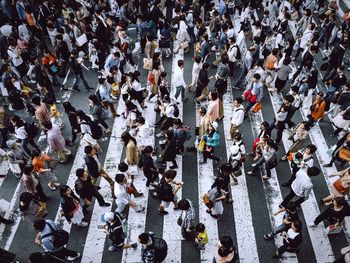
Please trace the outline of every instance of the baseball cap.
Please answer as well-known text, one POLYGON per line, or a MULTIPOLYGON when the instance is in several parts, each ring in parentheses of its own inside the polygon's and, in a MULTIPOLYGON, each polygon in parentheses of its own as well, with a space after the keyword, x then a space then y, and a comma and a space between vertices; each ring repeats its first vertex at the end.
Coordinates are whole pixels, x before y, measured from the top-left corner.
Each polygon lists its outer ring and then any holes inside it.
POLYGON ((109 222, 114 220, 114 213, 112 212, 107 212, 102 215, 101 216, 100 220, 104 223, 109 222))

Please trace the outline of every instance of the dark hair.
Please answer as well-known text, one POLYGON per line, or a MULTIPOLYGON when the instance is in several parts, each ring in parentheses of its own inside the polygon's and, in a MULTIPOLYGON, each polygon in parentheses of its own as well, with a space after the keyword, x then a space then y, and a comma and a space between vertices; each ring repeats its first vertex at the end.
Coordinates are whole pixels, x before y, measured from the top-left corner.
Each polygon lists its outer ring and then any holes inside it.
POLYGON ((45 220, 40 218, 40 219, 38 218, 33 221, 33 226, 35 230, 41 231, 45 228, 46 222, 45 220))
POLYGON ((84 168, 78 168, 76 171, 76 176, 79 178, 83 177, 85 171, 84 168))
POLYGON ((218 97, 218 95, 216 91, 212 91, 210 92, 212 99, 212 100, 216 100, 218 97))
POLYGON ((101 103, 97 96, 94 94, 90 94, 88 98, 92 101, 94 105, 101 105, 101 103))
POLYGON ((334 199, 338 205, 344 206, 346 203, 345 198, 342 196, 338 196, 334 198, 334 199))
POLYGON ((66 101, 67 102, 63 102, 62 106, 63 106, 65 113, 67 113, 67 114, 71 112, 77 113, 75 112, 77 112, 75 108, 72 106, 70 102, 66 101))
POLYGON ((260 80, 261 76, 259 73, 255 73, 253 76, 253 78, 258 79, 256 80, 260 80))
POLYGON ((302 228, 302 224, 300 220, 297 220, 293 222, 294 227, 296 228, 298 232, 301 232, 302 228))
POLYGON ((18 127, 20 127, 24 125, 24 121, 18 116, 16 115, 14 115, 9 119, 13 122, 15 122, 15 125, 18 127))
POLYGON ((320 169, 318 167, 314 166, 310 167, 307 169, 307 175, 310 176, 316 176, 320 174, 320 169))
POLYGON ((72 189, 67 185, 61 185, 59 189, 60 189, 60 195, 62 198, 66 197, 66 192, 68 189, 72 189))
POLYGON ((92 121, 90 117, 83 112, 82 110, 78 110, 76 113, 78 117, 82 120, 86 122, 88 122, 92 121))
POLYGON ((149 154, 153 152, 153 147, 148 145, 149 146, 146 146, 143 150, 144 153, 148 153, 149 154))
POLYGON ((24 167, 23 172, 24 174, 28 175, 32 173, 34 169, 33 165, 29 164, 28 164, 24 167))
POLYGON ((295 155, 295 158, 300 160, 301 159, 303 158, 303 154, 301 152, 297 152, 295 155))
POLYGON ((118 166, 118 170, 121 172, 126 172, 128 169, 128 165, 124 162, 120 163, 118 166))
POLYGON ((195 228, 197 229, 195 230, 201 233, 205 230, 205 225, 201 223, 198 223, 195 228))
POLYGON ((221 57, 221 61, 223 64, 227 64, 229 62, 229 58, 227 54, 225 52, 221 57))
POLYGON ((238 104, 242 104, 243 102, 243 101, 242 97, 236 97, 235 100, 238 104))
POLYGON ((135 144, 136 146, 137 144, 136 140, 133 136, 132 137, 128 131, 126 131, 122 133, 121 138, 123 140, 124 144, 124 146, 127 146, 128 143, 131 139, 135 144))
POLYGON ((34 148, 32 152, 32 156, 35 157, 36 157, 40 156, 41 153, 40 149, 34 148))
POLYGON ((220 242, 222 245, 223 246, 227 248, 229 248, 233 247, 233 242, 231 237, 229 236, 223 236, 220 238, 220 242))
POLYGON ((148 243, 149 242, 149 238, 150 238, 149 234, 144 232, 145 233, 141 233, 138 237, 139 240, 141 244, 145 244, 144 245, 148 243))
POLYGON ((48 130, 52 129, 53 126, 51 121, 47 121, 43 123, 43 127, 48 130))
POLYGON ((178 60, 177 64, 179 67, 184 65, 184 61, 181 59, 179 60, 178 60))
POLYGON ((145 118, 141 116, 139 116, 136 120, 136 122, 143 124, 145 123, 145 118))
POLYGON ((206 70, 210 67, 209 63, 206 63, 206 62, 202 65, 202 69, 206 70))
POLYGON ((115 177, 115 181, 118 183, 122 183, 124 181, 125 177, 125 175, 120 173, 117 173, 115 177))
POLYGON ((177 174, 176 170, 169 169, 171 170, 166 170, 165 173, 165 175, 164 175, 166 179, 173 179, 175 178, 177 174))
POLYGON ((310 144, 305 148, 309 148, 311 154, 315 152, 316 152, 317 148, 314 144, 310 144))
POLYGON ((296 203, 292 201, 289 201, 286 206, 285 208, 291 211, 296 211, 297 207, 296 203))
POLYGON ((92 152, 93 148, 91 145, 87 145, 86 147, 85 145, 84 152, 86 154, 90 154, 92 152))
POLYGON ((38 96, 34 96, 32 99, 32 103, 38 106, 40 106, 41 102, 40 97, 38 96))
POLYGON ((181 210, 188 210, 190 208, 190 204, 188 200, 187 199, 183 199, 179 201, 178 204, 178 208, 181 210))

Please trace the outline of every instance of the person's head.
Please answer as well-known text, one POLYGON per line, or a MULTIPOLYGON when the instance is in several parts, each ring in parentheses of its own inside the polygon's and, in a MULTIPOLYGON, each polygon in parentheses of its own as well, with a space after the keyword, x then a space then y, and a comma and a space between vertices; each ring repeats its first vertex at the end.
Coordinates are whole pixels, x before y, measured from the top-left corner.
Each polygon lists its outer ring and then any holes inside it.
POLYGON ((166 170, 164 176, 167 181, 171 181, 175 178, 177 174, 176 170, 169 169, 171 170, 166 170))
POLYGON ((86 181, 89 175, 88 174, 87 170, 86 170, 83 168, 78 168, 76 171, 76 175, 79 180, 86 181))
POLYGON ((221 245, 224 247, 228 248, 229 249, 233 247, 233 242, 231 237, 229 236, 222 236, 219 240, 221 245))
POLYGON ((149 146, 147 146, 143 149, 143 153, 147 155, 148 155, 152 154, 153 150, 153 147, 148 145, 149 146))
POLYGON ((144 232, 145 233, 141 233, 138 237, 139 244, 140 243, 144 245, 147 245, 149 243, 150 239, 150 235, 148 233, 144 232))
POLYGON ((179 59, 177 63, 179 68, 183 68, 184 66, 184 62, 181 58, 180 61, 179 59))
POLYGON ((307 174, 309 177, 313 177, 319 175, 320 173, 320 169, 318 167, 314 166, 310 167, 307 169, 307 174))
POLYGON ((174 132, 172 130, 168 129, 165 133, 165 136, 167 140, 172 140, 174 137, 174 132))
POLYGON ((242 140, 242 134, 239 132, 235 132, 233 136, 233 140, 235 141, 239 141, 242 140))
POLYGON ((230 44, 235 44, 236 42, 236 38, 233 36, 230 38, 229 39, 230 44))
POLYGON ((269 123, 267 121, 263 121, 261 124, 261 129, 266 130, 268 130, 269 126, 269 123))
POLYGON ((19 202, 20 200, 19 207, 20 211, 22 212, 26 211, 29 207, 32 200, 33 200, 34 196, 28 192, 24 192, 20 195, 19 202))
POLYGON ((209 99, 213 101, 214 101, 218 99, 218 95, 216 91, 211 91, 209 94, 209 99))
POLYGON ((41 156, 41 152, 40 149, 34 148, 32 152, 32 157, 35 158, 41 156))
POLYGON ((205 225, 202 223, 198 223, 195 228, 197 232, 202 233, 205 231, 205 225))
POLYGON ((39 96, 34 96, 32 99, 32 103, 37 106, 40 106, 41 105, 41 101, 39 96))
POLYGON ((24 174, 29 175, 33 172, 34 168, 33 165, 29 164, 28 164, 24 167, 23 172, 24 174))
POLYGON ((303 158, 303 154, 301 152, 297 152, 296 154, 295 152, 294 158, 300 162, 300 160, 301 162, 303 158))
POLYGON ((70 114, 68 113, 72 112, 76 113, 76 109, 72 106, 70 102, 66 101, 67 102, 63 102, 62 105, 64 109, 65 113, 70 114))
POLYGON ((207 64, 206 62, 202 65, 202 69, 206 71, 207 71, 210 66, 208 62, 207 64))
POLYGON ((342 196, 336 196, 338 197, 333 197, 335 198, 331 201, 333 201, 333 205, 339 207, 344 207, 342 206, 346 205, 346 201, 344 197, 342 196))
POLYGON ((292 222, 291 227, 295 232, 301 232, 302 228, 302 224, 300 220, 295 220, 297 221, 292 222))
POLYGON ((292 60, 291 61, 291 57, 287 56, 289 57, 285 57, 284 61, 283 59, 283 64, 285 65, 289 65, 290 64, 292 60))
POLYGON ((123 141, 125 145, 126 146, 129 142, 131 139, 135 144, 136 146, 136 141, 134 137, 132 136, 131 135, 128 131, 126 131, 122 133, 121 138, 123 141))
POLYGON ((82 122, 90 122, 91 120, 91 118, 87 115, 83 112, 85 111, 79 110, 77 110, 76 114, 78 118, 79 121, 82 122))
POLYGON ((88 98, 89 99, 89 103, 92 103, 92 105, 100 105, 100 102, 98 98, 95 94, 90 94, 88 98))
POLYGON ((201 107, 199 110, 199 115, 201 116, 205 116, 207 112, 207 111, 206 107, 201 107))
POLYGON ((45 130, 51 130, 53 126, 52 122, 51 121, 47 121, 43 123, 43 126, 45 130))
POLYGON ((278 48, 274 48, 272 51, 272 54, 275 56, 277 56, 280 50, 278 48))
POLYGON ((316 26, 315 23, 311 23, 308 25, 308 29, 312 31, 314 30, 316 26))
POLYGON ((337 69, 337 74, 339 74, 339 75, 344 73, 344 65, 340 65, 337 69))
POLYGON ((44 219, 38 218, 34 220, 32 225, 35 230, 40 232, 44 230, 46 223, 44 219))
POLYGON ((199 64, 201 61, 201 57, 199 56, 195 56, 194 59, 195 62, 199 64))
POLYGON ((99 77, 98 80, 98 82, 100 85, 105 84, 106 80, 104 77, 99 77))
POLYGON ((105 213, 101 216, 101 221, 103 222, 110 223, 116 220, 116 218, 115 213, 114 213, 110 211, 105 213))
POLYGON ((223 64, 227 64, 229 61, 228 53, 227 55, 226 53, 221 56, 221 61, 223 64))
POLYGON ((316 45, 311 45, 309 49, 309 51, 313 56, 315 54, 318 48, 316 45))
POLYGON ((118 166, 118 170, 123 173, 127 171, 128 171, 128 166, 125 162, 121 162, 118 166))
POLYGON ((95 155, 96 153, 96 152, 93 146, 89 145, 85 146, 84 150, 85 154, 89 155, 92 156, 90 155, 95 155))
POLYGON ((310 144, 306 147, 305 151, 306 153, 311 154, 315 153, 317 149, 317 148, 314 144, 310 144))
POLYGON ((253 76, 252 81, 254 82, 258 82, 260 80, 261 76, 259 73, 255 73, 253 76))
POLYGON ((320 91, 320 92, 317 93, 316 98, 316 99, 320 100, 324 97, 324 93, 320 91))
POLYGON ((293 86, 289 89, 291 90, 291 94, 295 95, 298 94, 299 90, 299 87, 297 86, 293 86))
POLYGON ((18 127, 22 126, 24 123, 22 119, 17 115, 13 115, 12 117, 11 115, 10 121, 13 126, 18 127))
POLYGON ((60 196, 63 198, 71 195, 72 191, 71 188, 67 185, 61 185, 59 189, 60 191, 60 196))
POLYGON ((191 206, 190 207, 190 203, 187 199, 183 199, 178 202, 178 207, 179 209, 184 211, 189 210, 191 206))
POLYGON ((179 118, 175 118, 173 121, 174 128, 175 126, 176 128, 182 125, 182 123, 180 119, 179 118))
POLYGON ((284 104, 289 105, 293 103, 294 99, 294 97, 292 95, 288 94, 284 97, 284 104))
POLYGON ((301 121, 300 127, 301 129, 305 129, 307 131, 311 130, 310 129, 310 125, 307 121, 303 121, 302 123, 301 121))
POLYGON ((126 178, 124 174, 118 173, 117 173, 115 177, 115 181, 119 184, 121 184, 121 185, 126 183, 126 178))

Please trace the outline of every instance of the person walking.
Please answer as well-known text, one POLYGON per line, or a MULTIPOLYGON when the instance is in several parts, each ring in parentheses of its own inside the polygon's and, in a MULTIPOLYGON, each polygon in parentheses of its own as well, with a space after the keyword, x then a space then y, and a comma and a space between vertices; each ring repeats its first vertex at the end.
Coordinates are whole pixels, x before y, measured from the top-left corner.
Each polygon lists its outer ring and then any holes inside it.
POLYGON ((79 227, 85 227, 89 224, 85 221, 83 221, 84 217, 83 210, 80 204, 79 199, 74 193, 70 187, 66 185, 61 185, 60 188, 61 205, 62 211, 63 216, 64 216, 69 224, 74 224, 79 227))
POLYGON ((191 241, 194 241, 195 235, 195 222, 194 224, 195 216, 195 211, 193 207, 192 202, 187 199, 183 199, 178 202, 178 209, 182 210, 181 217, 181 225, 179 221, 178 222, 178 223, 181 227, 181 233, 184 238, 191 241))
POLYGON ((83 61, 82 59, 78 57, 77 52, 74 52, 72 51, 69 62, 70 67, 75 77, 75 80, 73 85, 72 90, 76 92, 80 92, 79 85, 81 81, 83 81, 86 91, 88 91, 92 90, 89 85, 86 79, 82 69, 83 65, 83 61))
POLYGON ((71 155, 71 151, 65 147, 66 142, 62 134, 59 126, 55 124, 56 125, 53 125, 50 120, 49 122, 45 122, 43 125, 44 128, 47 132, 47 141, 50 148, 50 152, 54 152, 57 154, 60 163, 66 163, 67 161, 67 157, 71 155))
POLYGON ((62 246, 56 247, 55 244, 55 238, 54 231, 58 231, 58 227, 52 220, 48 219, 44 220, 45 219, 36 219, 33 223, 33 228, 38 232, 36 235, 35 239, 35 243, 40 246, 47 252, 51 253, 53 252, 58 255, 61 256, 66 257, 68 261, 73 261, 77 259, 81 256, 80 253, 77 252, 69 249, 64 246, 66 244, 59 244, 62 246))
POLYGON ((91 113, 95 122, 101 124, 105 129, 105 133, 107 134, 112 132, 105 121, 109 116, 107 115, 109 115, 106 109, 101 103, 97 96, 95 94, 91 94, 88 98, 89 102, 89 108, 91 111, 91 113))

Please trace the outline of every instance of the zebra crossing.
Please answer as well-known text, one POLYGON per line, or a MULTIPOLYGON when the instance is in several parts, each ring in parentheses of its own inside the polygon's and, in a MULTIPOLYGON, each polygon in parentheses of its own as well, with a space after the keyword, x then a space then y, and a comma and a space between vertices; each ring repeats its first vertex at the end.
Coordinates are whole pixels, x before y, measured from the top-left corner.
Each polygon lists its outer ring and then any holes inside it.
MULTIPOLYGON (((253 199, 259 199, 262 206, 266 206, 264 217, 268 217, 270 226, 274 227, 280 225, 283 215, 273 216, 284 195, 280 186, 281 176, 276 169, 271 170, 272 176, 267 182, 256 178, 248 178, 245 172, 250 170, 249 161, 242 167, 242 174, 238 179, 238 185, 231 186, 232 196, 234 200, 233 204, 224 204, 224 215, 232 223, 226 227, 231 230, 229 234, 234 233, 240 262, 275 262, 266 260, 274 250, 263 251, 266 242, 260 234, 259 223, 261 217, 255 217, 257 208, 251 205, 253 199), (249 186, 252 182, 263 191, 264 196, 256 197, 249 186), (233 213, 225 214, 229 206, 232 206, 233 213), (266 252, 269 256, 262 256, 266 252)), ((109 241, 107 236, 98 228, 100 217, 103 213, 115 208, 100 207, 96 201, 91 208, 91 217, 88 228, 77 231, 77 227, 69 224, 61 217, 60 207, 55 207, 56 215, 50 214, 49 217, 60 223, 64 229, 72 234, 69 245, 73 245, 76 234, 84 243, 73 246, 79 247, 82 257, 75 262, 106 262, 110 260, 114 262, 140 262, 140 248, 123 250, 117 257, 118 252, 107 252, 109 241)), ((176 180, 181 181, 190 176, 195 176, 189 171, 197 171, 197 185, 183 185, 192 189, 193 196, 185 196, 181 190, 177 194, 179 199, 197 196, 198 202, 194 204, 200 222, 205 224, 210 238, 205 250, 198 253, 197 262, 211 262, 214 254, 215 246, 220 236, 220 222, 210 217, 202 201, 202 197, 210 188, 216 173, 216 168, 210 159, 206 164, 198 163, 201 159, 200 154, 193 155, 187 154, 177 157, 178 166, 176 180), (195 158, 197 163, 196 168, 183 166, 185 158, 195 158)), ((135 179, 135 187, 146 194, 136 200, 147 208, 143 213, 136 213, 133 209, 129 209, 128 220, 128 240, 135 242, 139 233, 156 229, 161 229, 161 236, 167 241, 169 249, 166 262, 186 262, 187 255, 183 254, 183 243, 187 246, 193 245, 182 239, 180 228, 175 223, 181 212, 168 208, 169 214, 162 219, 161 226, 155 225, 150 228, 146 228, 147 223, 151 225, 154 217, 159 217, 154 210, 147 209, 149 203, 158 206, 158 201, 151 199, 145 186, 145 181, 141 171, 135 179)), ((311 243, 303 243, 299 253, 303 256, 293 253, 285 253, 280 262, 332 262, 340 252, 333 249, 334 243, 344 240, 331 238, 326 235, 326 230, 323 224, 314 229, 308 226, 321 210, 316 201, 321 197, 316 191, 302 204, 303 224, 303 234, 309 236, 311 243), (304 255, 312 250, 315 255, 304 255)), ((16 249, 16 238, 24 238, 28 240, 28 247, 34 247, 34 233, 28 224, 28 237, 23 233, 17 232, 20 224, 25 224, 18 215, 18 197, 21 191, 21 185, 19 182, 14 189, 11 205, 5 216, 15 215, 15 224, 10 226, 0 225, 1 244, 7 249, 16 249)), ((244 122, 243 137, 246 147, 250 146, 249 142, 258 135, 260 123, 268 116, 271 122, 271 113, 276 112, 281 104, 281 97, 265 92, 263 111, 249 114, 249 119, 244 122)), ((330 160, 327 151, 331 146, 329 142, 329 135, 323 133, 319 123, 310 130, 309 137, 310 141, 317 146, 316 158, 324 176, 321 182, 328 191, 336 178, 327 176, 338 171, 335 165, 328 168, 320 166, 330 160)), ((123 144, 120 138, 122 132, 126 130, 126 122, 121 118, 115 118, 104 161, 105 170, 113 178, 116 173, 118 164, 123 161, 123 144)), ((224 155, 228 158, 231 142, 227 140, 225 134, 229 134, 233 97, 239 96, 238 91, 233 95, 230 88, 224 98, 224 115, 220 143, 224 155)), ((85 143, 81 141, 72 164, 66 184, 74 190, 75 172, 76 168, 85 167, 83 158, 85 143)), ((173 73, 179 59, 184 59, 188 73, 192 64, 189 58, 181 51, 173 57, 171 62, 173 73)), ((103 178, 99 184, 101 193, 107 202, 113 202, 110 192, 110 186, 103 178)), ((153 126, 157 116, 153 109, 153 103, 148 101, 144 117, 153 126)), ((180 115, 186 120, 185 115, 191 114, 195 121, 191 123, 185 123, 193 128, 198 123, 194 102, 192 112, 184 112, 182 101, 179 105, 180 115)), ((349 219, 346 217, 344 232, 338 235, 344 236, 348 241, 350 234, 349 219)), ((277 154, 282 154, 282 148, 287 150, 290 145, 285 131, 282 138, 283 145, 277 154)), ((278 235, 273 242, 276 247, 282 244, 282 237, 278 235)), ((306 120, 306 112, 301 109, 298 115, 300 120, 306 120)), ((118 103, 118 112, 122 112, 124 108, 124 103, 121 99, 118 103)), ((154 131, 151 145, 156 146, 154 131)), ((282 171, 286 173, 289 177, 289 171, 282 171)), ((270 228, 263 231, 269 232, 270 228)), ((339 246, 345 246, 344 242, 339 246)), ((22 251, 14 251, 20 254, 22 251)))

